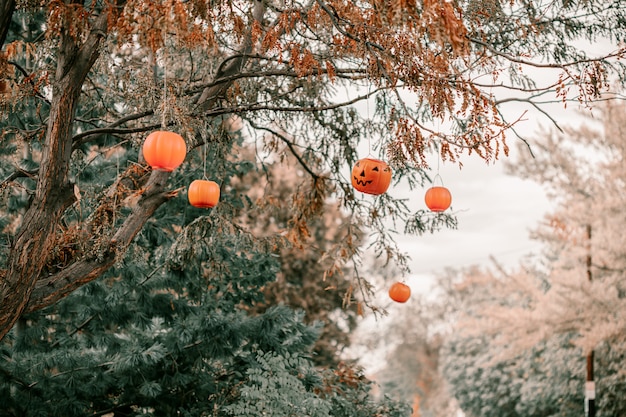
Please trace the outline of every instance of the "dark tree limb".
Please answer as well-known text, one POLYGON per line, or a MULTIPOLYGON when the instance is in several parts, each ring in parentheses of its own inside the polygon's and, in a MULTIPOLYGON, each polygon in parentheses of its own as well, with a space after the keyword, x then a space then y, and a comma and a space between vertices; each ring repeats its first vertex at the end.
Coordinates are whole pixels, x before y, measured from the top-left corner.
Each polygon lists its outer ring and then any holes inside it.
POLYGON ((6 40, 6 39, 14 10, 15 10, 16 2, 15 0, 3 0, 0 6, 0 48, 1 50, 6 40))
POLYGON ((0 277, 0 341, 22 314, 28 303, 44 265, 39 261, 47 258, 55 243, 55 233, 57 225, 64 212, 75 200, 74 189, 69 179, 69 167, 72 148, 71 128, 82 85, 89 71, 99 56, 101 43, 108 27, 108 15, 104 13, 95 18, 88 34, 82 44, 65 30, 61 35, 56 74, 53 80, 53 97, 50 107, 50 112, 36 191, 32 203, 24 215, 22 225, 18 231, 9 255, 6 271, 0 277))
MULTIPOLYGON (((252 49, 252 26, 249 31, 243 42, 242 49, 239 53, 231 57, 226 58, 219 66, 214 79, 214 85, 210 87, 205 88, 197 102, 196 111, 201 113, 209 109, 219 98, 224 96, 225 93, 232 84, 232 81, 219 82, 224 79, 230 77, 235 74, 242 72, 246 65, 252 49)), ((260 0, 254 0, 253 13, 254 20, 260 24, 262 20, 265 9, 264 2, 260 0)))
POLYGON ((88 257, 78 260, 69 266, 50 276, 41 277, 37 282, 25 311, 30 312, 43 308, 56 302, 81 286, 97 278, 115 263, 119 255, 124 253, 132 241, 141 230, 145 223, 163 203, 176 194, 176 192, 167 192, 165 188, 169 173, 162 171, 152 171, 148 181, 140 194, 129 215, 108 241, 103 253, 98 257, 88 257))

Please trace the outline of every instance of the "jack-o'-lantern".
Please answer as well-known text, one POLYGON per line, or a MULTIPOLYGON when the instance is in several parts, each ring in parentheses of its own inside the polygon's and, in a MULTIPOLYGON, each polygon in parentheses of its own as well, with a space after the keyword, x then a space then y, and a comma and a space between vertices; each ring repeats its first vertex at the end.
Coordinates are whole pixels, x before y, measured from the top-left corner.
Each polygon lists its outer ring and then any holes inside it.
POLYGON ((401 282, 396 282, 390 287, 389 291, 389 295, 391 299, 399 303, 405 303, 410 297, 411 291, 409 286, 401 282))
POLYGON ((170 172, 180 166, 184 160, 187 152, 186 144, 183 138, 179 135, 173 132, 163 131, 155 131, 148 136, 145 140, 142 149, 143 155, 145 160, 153 169, 166 171, 170 172))
POLYGON ((425 202, 427 206, 431 211, 436 212, 442 212, 449 208, 451 204, 451 194, 448 189, 442 186, 434 186, 427 190, 425 197, 425 202))
POLYGON ((188 200, 192 206, 202 208, 211 208, 217 205, 220 195, 220 188, 217 182, 205 180, 195 180, 189 185, 188 192, 188 200))
POLYGON ((386 162, 377 159, 369 158, 365 158, 356 162, 352 170, 352 176, 351 181, 353 186, 356 190, 367 194, 378 195, 386 192, 390 184, 392 175, 392 171, 386 162))

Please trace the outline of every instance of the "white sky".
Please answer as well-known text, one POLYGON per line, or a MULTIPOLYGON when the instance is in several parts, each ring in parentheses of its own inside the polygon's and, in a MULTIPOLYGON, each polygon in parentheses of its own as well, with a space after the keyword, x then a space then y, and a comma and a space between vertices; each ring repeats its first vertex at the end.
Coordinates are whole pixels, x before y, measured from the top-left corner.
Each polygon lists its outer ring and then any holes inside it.
MULTIPOLYGON (((452 205, 450 209, 456 216, 458 221, 458 229, 444 229, 433 234, 428 233, 421 236, 398 236, 398 241, 401 248, 411 255, 411 276, 408 281, 414 291, 426 291, 435 274, 447 267, 458 268, 475 264, 487 264, 492 256, 506 266, 515 265, 522 256, 530 252, 537 252, 540 248, 539 243, 529 239, 529 229, 537 225, 550 206, 543 189, 539 184, 505 174, 503 160, 488 165, 477 157, 465 159, 462 169, 452 164, 440 165, 439 172, 445 185, 452 193, 452 205)), ((425 190, 416 190, 409 192, 402 190, 391 190, 393 195, 409 197, 415 208, 426 209, 423 197, 425 190)))

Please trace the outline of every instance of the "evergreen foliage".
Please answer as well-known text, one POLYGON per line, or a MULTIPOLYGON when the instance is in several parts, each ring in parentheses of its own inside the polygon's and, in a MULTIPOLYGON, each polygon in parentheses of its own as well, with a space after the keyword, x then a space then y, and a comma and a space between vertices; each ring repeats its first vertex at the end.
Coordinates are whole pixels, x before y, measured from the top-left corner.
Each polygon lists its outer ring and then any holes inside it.
POLYGON ((600 96, 612 71, 620 73, 622 50, 589 60, 569 45, 585 34, 623 40, 623 10, 606 0, 598 10, 587 2, 575 2, 559 20, 536 20, 555 17, 552 5, 539 12, 525 2, 496 7, 492 16, 468 12, 474 2, 456 4, 441 0, 418 2, 362 2, 335 0, 313 2, 169 0, 9 1, 0 6, 0 122, 1 228, 0 263, 0 415, 15 416, 194 416, 257 415, 407 416, 409 407, 391 400, 370 401, 370 384, 357 369, 337 362, 347 334, 372 290, 359 271, 362 240, 369 232, 375 254, 407 270, 407 256, 396 247, 387 219, 405 225, 405 232, 418 234, 456 224, 450 214, 431 219, 390 194, 367 200, 355 194, 343 172, 359 158, 365 139, 374 141, 367 151, 386 156, 397 178, 416 188, 428 181, 428 154, 455 161, 468 152, 490 161, 509 151, 503 133, 513 125, 499 114, 497 100, 475 79, 477 73, 498 76, 504 63, 512 72, 505 87, 526 92, 532 105, 537 90, 516 70, 525 51, 548 67, 563 71, 557 83, 538 88, 547 93, 558 86, 557 97, 590 101, 600 96), (161 128, 182 134, 190 151, 181 167, 170 173, 147 168, 139 151, 146 134, 161 128), (209 212, 188 206, 184 187, 202 175, 221 184, 221 203, 209 212), (288 194, 272 193, 275 165, 295 160, 301 172, 288 194), (371 115, 362 116, 353 104, 376 96, 371 115), (345 321, 347 330, 323 328, 335 314, 345 321), (573 28, 560 34, 556 50, 547 43, 561 24, 573 28), (310 291, 316 303, 295 302, 292 293, 310 291), (324 213, 338 213, 342 228, 328 227, 324 213), (312 349, 321 332, 326 341, 317 360, 312 349), (337 93, 345 87, 359 96, 350 98, 337 93), (450 133, 432 127, 449 121, 450 133), (279 221, 265 232, 256 226, 273 222, 279 221), (352 310, 337 314, 344 301, 352 310), (322 265, 313 271, 307 266, 317 261, 322 265), (320 277, 332 277, 330 289, 320 277), (313 363, 333 366, 319 370, 313 363))

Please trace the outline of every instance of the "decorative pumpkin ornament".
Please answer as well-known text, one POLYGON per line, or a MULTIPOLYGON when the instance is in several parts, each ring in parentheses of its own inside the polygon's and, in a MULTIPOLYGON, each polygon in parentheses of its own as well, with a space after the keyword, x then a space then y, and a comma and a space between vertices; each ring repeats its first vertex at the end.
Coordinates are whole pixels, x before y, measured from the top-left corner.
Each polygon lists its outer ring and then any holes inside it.
POLYGON ((211 208, 217 205, 220 195, 220 188, 217 182, 205 180, 195 180, 189 185, 188 192, 188 200, 192 206, 202 208, 211 208))
POLYGON ((451 204, 452 199, 451 194, 448 189, 442 186, 434 186, 427 190, 425 197, 425 202, 427 206, 431 211, 436 212, 442 212, 449 208, 451 204))
POLYGON ((170 172, 182 164, 186 156, 187 150, 185 141, 181 136, 173 132, 165 131, 155 131, 148 136, 145 140, 142 149, 144 158, 149 165, 154 169, 170 172))
POLYGON ((367 194, 378 195, 385 193, 389 186, 391 181, 392 171, 386 162, 377 159, 365 158, 357 161, 352 170, 352 185, 356 190, 367 194))
POLYGON ((389 291, 389 295, 392 300, 400 303, 404 303, 410 298, 411 292, 410 287, 405 284, 401 282, 396 282, 390 287, 389 291))

